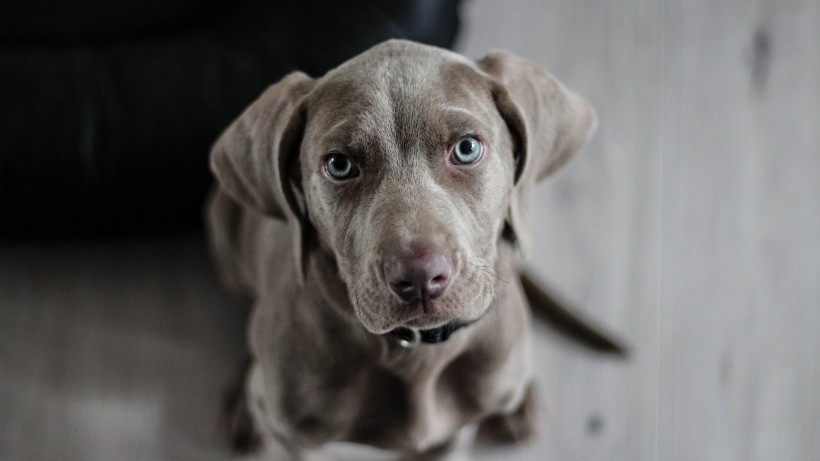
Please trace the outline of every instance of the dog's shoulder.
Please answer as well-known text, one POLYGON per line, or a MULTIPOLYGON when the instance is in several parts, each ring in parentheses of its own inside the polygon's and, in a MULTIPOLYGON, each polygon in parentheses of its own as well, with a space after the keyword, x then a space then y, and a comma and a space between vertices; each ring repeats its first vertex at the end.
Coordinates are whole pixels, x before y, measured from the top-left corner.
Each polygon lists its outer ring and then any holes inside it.
POLYGON ((254 209, 239 203, 217 187, 211 192, 206 209, 206 222, 210 236, 209 242, 211 253, 221 278, 231 290, 252 298, 257 298, 263 294, 270 294, 271 284, 279 278, 289 277, 293 267, 288 260, 291 256, 291 235, 283 221, 265 215, 254 209))

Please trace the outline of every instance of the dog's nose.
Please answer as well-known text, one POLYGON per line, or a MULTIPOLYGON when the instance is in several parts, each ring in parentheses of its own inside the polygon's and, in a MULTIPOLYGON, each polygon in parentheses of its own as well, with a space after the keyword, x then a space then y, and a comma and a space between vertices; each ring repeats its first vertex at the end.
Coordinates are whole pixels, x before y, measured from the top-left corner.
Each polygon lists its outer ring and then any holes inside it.
POLYGON ((409 252, 391 255, 386 258, 385 271, 387 281, 392 291, 405 301, 411 301, 436 298, 444 292, 450 282, 451 268, 450 259, 442 250, 432 247, 425 247, 409 252))

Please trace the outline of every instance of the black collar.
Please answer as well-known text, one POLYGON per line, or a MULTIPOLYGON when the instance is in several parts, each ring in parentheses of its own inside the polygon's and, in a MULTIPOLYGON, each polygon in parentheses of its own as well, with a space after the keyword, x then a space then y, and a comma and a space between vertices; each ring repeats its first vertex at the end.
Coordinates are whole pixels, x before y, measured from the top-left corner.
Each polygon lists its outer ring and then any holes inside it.
POLYGON ((390 331, 387 335, 393 336, 399 339, 399 343, 404 347, 412 347, 420 342, 430 344, 436 344, 444 342, 456 331, 477 321, 477 319, 471 322, 461 323, 451 322, 436 328, 424 330, 420 330, 404 327, 400 327, 390 331))

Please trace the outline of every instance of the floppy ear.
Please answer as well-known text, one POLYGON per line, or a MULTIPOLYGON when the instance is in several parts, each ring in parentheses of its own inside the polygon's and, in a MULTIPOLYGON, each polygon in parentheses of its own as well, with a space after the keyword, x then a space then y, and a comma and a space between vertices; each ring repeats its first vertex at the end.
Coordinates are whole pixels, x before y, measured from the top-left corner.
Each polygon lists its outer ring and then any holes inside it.
POLYGON ((515 144, 516 167, 515 182, 507 218, 507 223, 519 248, 525 255, 529 253, 531 245, 530 201, 535 184, 562 166, 579 150, 596 127, 596 117, 593 109, 584 99, 566 88, 551 75, 527 60, 505 52, 493 52, 478 62, 479 67, 490 76, 496 105, 512 133, 515 144))
POLYGON ((232 198, 267 215, 287 222, 293 238, 298 273, 302 275, 302 249, 306 215, 295 192, 301 187, 291 174, 296 168, 305 121, 304 100, 314 85, 314 80, 301 72, 294 72, 270 87, 223 132, 212 149, 210 157, 211 168, 221 187, 232 198))

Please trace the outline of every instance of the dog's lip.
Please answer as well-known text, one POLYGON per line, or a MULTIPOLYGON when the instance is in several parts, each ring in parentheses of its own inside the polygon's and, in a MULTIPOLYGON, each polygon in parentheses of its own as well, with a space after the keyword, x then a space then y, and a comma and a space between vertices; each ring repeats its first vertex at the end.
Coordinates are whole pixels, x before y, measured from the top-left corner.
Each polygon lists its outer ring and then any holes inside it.
POLYGON ((419 330, 426 330, 439 328, 448 324, 469 323, 477 319, 471 318, 449 314, 424 312, 421 302, 411 302, 396 306, 387 307, 395 313, 383 323, 375 324, 370 324, 363 322, 367 330, 375 334, 384 334, 401 327, 419 330))
POLYGON ((393 318, 391 330, 400 327, 406 327, 416 329, 426 329, 437 328, 447 324, 460 321, 462 319, 450 315, 425 312, 423 305, 421 301, 406 303, 400 308, 401 312, 393 318))
POLYGON ((401 326, 417 329, 433 329, 438 328, 450 323, 454 323, 458 322, 458 319, 438 316, 431 318, 425 315, 425 316, 418 317, 405 322, 401 326))
POLYGON ((390 323, 394 325, 391 329, 401 326, 411 326, 411 324, 420 322, 426 317, 430 318, 434 316, 424 312, 419 303, 416 303, 419 305, 411 304, 402 307, 400 312, 395 315, 390 323))

